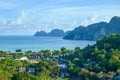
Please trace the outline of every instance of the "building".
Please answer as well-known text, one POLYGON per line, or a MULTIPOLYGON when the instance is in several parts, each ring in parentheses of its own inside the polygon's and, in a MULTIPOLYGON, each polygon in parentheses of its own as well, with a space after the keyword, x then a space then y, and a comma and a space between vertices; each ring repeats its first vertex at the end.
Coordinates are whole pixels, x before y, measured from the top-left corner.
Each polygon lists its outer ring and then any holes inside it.
POLYGON ((58 63, 58 68, 61 69, 67 69, 67 65, 65 64, 61 64, 63 63, 59 64, 58 63))
POLYGON ((14 60, 25 61, 23 60, 28 60, 28 58, 26 57, 21 57, 20 59, 16 59, 14 60))
POLYGON ((115 77, 114 78, 113 80, 120 80, 120 75, 119 75, 115 77))
POLYGON ((0 57, 0 61, 1 60, 5 59, 5 57, 0 57))
POLYGON ((15 53, 11 53, 7 55, 7 57, 11 57, 16 56, 22 57, 24 54, 21 52, 13 52, 15 53))
POLYGON ((40 59, 42 57, 41 53, 32 52, 29 56, 30 59, 40 59))
POLYGON ((25 72, 26 71, 26 67, 18 67, 18 72, 25 72))
POLYGON ((27 72, 32 73, 34 73, 38 71, 39 69, 40 68, 33 67, 29 67, 27 70, 27 72))

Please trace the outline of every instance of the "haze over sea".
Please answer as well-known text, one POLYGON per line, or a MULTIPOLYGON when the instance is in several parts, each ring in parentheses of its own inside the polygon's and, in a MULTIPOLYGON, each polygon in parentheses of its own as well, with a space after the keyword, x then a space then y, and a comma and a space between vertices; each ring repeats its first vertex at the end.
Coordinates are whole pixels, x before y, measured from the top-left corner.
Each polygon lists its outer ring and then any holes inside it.
POLYGON ((96 41, 91 41, 81 40, 75 41, 77 40, 65 40, 61 38, 63 37, 42 37, 26 36, 0 36, 0 50, 7 51, 15 51, 17 49, 22 49, 24 51, 29 50, 36 51, 49 49, 50 50, 57 50, 61 48, 61 47, 65 47, 69 49, 73 49, 78 46, 82 48, 83 48, 89 44, 91 45, 95 44, 96 41))

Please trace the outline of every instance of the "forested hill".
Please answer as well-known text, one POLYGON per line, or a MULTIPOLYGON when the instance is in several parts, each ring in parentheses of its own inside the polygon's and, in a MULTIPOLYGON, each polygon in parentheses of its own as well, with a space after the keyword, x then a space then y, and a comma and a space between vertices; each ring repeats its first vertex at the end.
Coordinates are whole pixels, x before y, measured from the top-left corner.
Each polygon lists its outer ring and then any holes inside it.
POLYGON ((110 51, 112 49, 119 49, 120 51, 120 34, 113 34, 109 36, 105 36, 102 40, 98 40, 96 44, 96 47, 97 45, 100 50, 105 49, 108 51, 110 51))
POLYGON ((102 40, 98 40, 96 44, 92 46, 89 46, 89 45, 83 49, 77 48, 75 48, 74 57, 73 54, 69 55, 69 57, 66 57, 72 61, 68 63, 69 67, 68 68, 71 74, 75 75, 76 76, 81 77, 81 80, 109 80, 107 79, 116 80, 120 80, 120 78, 118 79, 114 79, 114 77, 118 76, 120 73, 120 34, 113 34, 109 36, 105 36, 102 40))
POLYGON ((78 40, 91 40, 102 39, 105 35, 109 35, 113 33, 120 33, 120 17, 116 16, 112 18, 109 23, 105 22, 102 22, 89 25, 87 27, 81 26, 80 26, 76 28, 65 36, 64 37, 63 39, 78 40))

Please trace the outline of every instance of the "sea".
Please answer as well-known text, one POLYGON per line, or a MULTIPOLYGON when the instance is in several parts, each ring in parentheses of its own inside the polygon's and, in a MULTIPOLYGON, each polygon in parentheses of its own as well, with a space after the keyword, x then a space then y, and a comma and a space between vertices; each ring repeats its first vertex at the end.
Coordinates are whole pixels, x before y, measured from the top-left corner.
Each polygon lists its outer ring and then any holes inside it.
POLYGON ((63 37, 43 37, 27 36, 0 36, 0 50, 5 51, 14 51, 18 49, 20 49, 24 51, 30 50, 33 51, 48 50, 58 50, 62 48, 60 47, 66 47, 68 49, 74 49, 76 47, 84 48, 85 47, 89 44, 89 45, 93 45, 97 42, 95 41, 79 40, 65 40, 61 38, 63 37))

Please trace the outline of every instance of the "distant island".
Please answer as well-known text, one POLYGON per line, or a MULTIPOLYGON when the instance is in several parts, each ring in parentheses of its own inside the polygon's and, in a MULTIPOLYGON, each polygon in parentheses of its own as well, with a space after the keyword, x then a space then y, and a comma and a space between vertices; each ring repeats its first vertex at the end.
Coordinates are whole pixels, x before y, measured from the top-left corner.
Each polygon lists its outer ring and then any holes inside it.
POLYGON ((67 33, 71 32, 69 31, 64 32, 63 30, 59 29, 54 29, 52 30, 48 33, 44 31, 37 32, 33 35, 36 36, 43 36, 56 37, 64 37, 67 33))
POLYGON ((101 22, 88 25, 87 27, 83 26, 80 26, 71 31, 68 31, 64 32, 63 30, 59 29, 54 29, 52 30, 48 33, 44 31, 37 32, 33 35, 35 36, 39 36, 37 37, 41 36, 44 37, 42 36, 57 37, 63 37, 63 39, 74 40, 93 40, 102 39, 104 36, 109 35, 115 33, 115 34, 119 34, 120 32, 120 17, 116 16, 114 16, 110 21, 109 23, 105 22, 101 22))
POLYGON ((118 33, 119 35, 120 31, 120 17, 116 16, 112 18, 109 23, 105 22, 102 22, 89 25, 87 27, 83 26, 80 26, 76 28, 72 31, 63 37, 63 39, 76 40, 91 40, 102 39, 104 36, 109 35, 113 33, 118 33))

